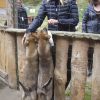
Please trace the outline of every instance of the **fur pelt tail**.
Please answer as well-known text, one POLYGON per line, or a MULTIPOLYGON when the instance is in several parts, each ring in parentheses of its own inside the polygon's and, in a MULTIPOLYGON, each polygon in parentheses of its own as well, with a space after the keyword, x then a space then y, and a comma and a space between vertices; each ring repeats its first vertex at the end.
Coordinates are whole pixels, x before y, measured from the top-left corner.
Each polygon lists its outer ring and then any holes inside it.
POLYGON ((22 88, 24 92, 32 92, 32 88, 26 88, 19 80, 19 83, 22 88))
POLYGON ((46 88, 51 82, 52 81, 52 77, 50 77, 50 78, 42 87, 42 88, 46 88))

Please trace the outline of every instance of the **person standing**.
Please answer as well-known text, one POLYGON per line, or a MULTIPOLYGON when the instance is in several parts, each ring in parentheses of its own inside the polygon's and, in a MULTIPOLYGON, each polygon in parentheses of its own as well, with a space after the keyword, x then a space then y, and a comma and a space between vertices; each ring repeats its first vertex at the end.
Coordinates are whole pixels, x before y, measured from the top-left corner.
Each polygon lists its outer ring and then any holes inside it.
POLYGON ((18 28, 20 29, 24 29, 28 28, 28 18, 26 10, 23 6, 22 1, 23 0, 18 0, 16 1, 17 7, 17 12, 18 16, 17 14, 18 18, 18 28))
MULTIPOLYGON (((86 33, 100 34, 100 0, 90 0, 89 4, 86 11, 85 12, 83 17, 82 26, 82 31, 86 33)), ((93 63, 93 50, 94 52, 93 47, 89 47, 88 54, 88 75, 89 77, 92 73, 93 63)))

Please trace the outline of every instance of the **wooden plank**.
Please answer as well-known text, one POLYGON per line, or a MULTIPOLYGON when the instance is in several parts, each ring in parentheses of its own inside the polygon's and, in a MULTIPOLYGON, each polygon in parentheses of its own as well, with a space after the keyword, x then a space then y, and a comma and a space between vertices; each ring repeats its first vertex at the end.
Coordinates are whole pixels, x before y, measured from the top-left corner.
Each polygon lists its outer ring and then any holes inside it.
POLYGON ((15 34, 14 33, 20 34, 24 34, 26 30, 27 29, 19 29, 15 28, 17 29, 13 28, 9 28, 5 30, 7 32, 15 34))
POLYGON ((68 55, 68 50, 69 42, 66 38, 62 37, 56 37, 56 64, 54 72, 54 100, 65 100, 65 87, 67 79, 67 64, 68 57, 67 53, 68 55))
MULTIPOLYGON (((77 32, 76 30, 76 32, 72 32, 60 31, 52 31, 50 32, 54 35, 67 37, 74 38, 83 39, 81 38, 91 40, 91 39, 94 40, 100 40, 100 34, 96 34, 90 33, 86 34, 88 33, 77 32)), ((3 31, 5 31, 11 33, 17 33, 19 35, 20 34, 24 34, 26 30, 27 29, 18 29, 12 28, 8 28, 3 31)), ((37 29, 37 31, 38 31, 38 30, 37 29)))
POLYGON ((18 58, 18 66, 19 76, 19 80, 22 81, 23 81, 23 73, 25 62, 25 48, 22 44, 22 37, 24 36, 17 36, 17 44, 18 58))
POLYGON ((92 100, 100 100, 100 42, 96 42, 94 48, 93 62, 93 69, 92 82, 92 100))
POLYGON ((2 79, 7 79, 8 78, 8 74, 2 70, 0 68, 0 77, 4 78, 2 79))
POLYGON ((100 34, 86 33, 79 32, 75 31, 77 32, 73 32, 59 31, 52 31, 50 32, 54 35, 68 37, 72 38, 83 39, 81 38, 86 39, 91 40, 89 39, 96 40, 100 40, 100 34))
POLYGON ((17 82, 16 69, 16 62, 15 49, 15 45, 16 47, 15 42, 15 36, 10 34, 6 34, 6 45, 5 49, 7 49, 6 52, 6 57, 5 64, 8 75, 8 82, 10 87, 16 89, 17 89, 17 82))
POLYGON ((7 18, 7 26, 9 27, 13 27, 13 10, 12 6, 13 8, 12 1, 13 0, 7 0, 7 5, 6 3, 7 11, 7 16, 10 16, 8 17, 7 18))
POLYGON ((79 40, 75 39, 73 42, 72 56, 71 65, 72 69, 72 73, 71 88, 71 100, 84 100, 85 91, 85 87, 87 74, 86 75, 87 71, 88 58, 87 56, 88 46, 88 42, 84 40, 79 40))
POLYGON ((0 32, 0 69, 4 71, 5 71, 5 33, 4 32, 0 32))

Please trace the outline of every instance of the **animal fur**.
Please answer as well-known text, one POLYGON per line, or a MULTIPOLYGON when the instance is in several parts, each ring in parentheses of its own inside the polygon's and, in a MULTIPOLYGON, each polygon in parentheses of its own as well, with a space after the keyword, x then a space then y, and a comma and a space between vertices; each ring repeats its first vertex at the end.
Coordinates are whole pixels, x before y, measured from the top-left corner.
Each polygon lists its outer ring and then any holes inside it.
POLYGON ((39 40, 38 41, 38 46, 39 60, 39 68, 38 83, 38 100, 51 100, 52 98, 53 81, 53 69, 54 69, 52 57, 50 48, 50 44, 49 41, 50 37, 47 32, 46 30, 43 30, 39 32, 38 35, 39 40))
POLYGON ((27 35, 25 39, 25 43, 24 43, 26 47, 26 54, 25 65, 23 71, 24 71, 23 74, 24 72, 23 83, 22 85, 21 82, 19 82, 23 90, 24 94, 22 98, 22 100, 28 100, 26 99, 28 95, 31 99, 32 100, 37 100, 37 86, 38 72, 38 58, 37 43, 37 38, 36 33, 31 33, 33 34, 27 34, 27 35))

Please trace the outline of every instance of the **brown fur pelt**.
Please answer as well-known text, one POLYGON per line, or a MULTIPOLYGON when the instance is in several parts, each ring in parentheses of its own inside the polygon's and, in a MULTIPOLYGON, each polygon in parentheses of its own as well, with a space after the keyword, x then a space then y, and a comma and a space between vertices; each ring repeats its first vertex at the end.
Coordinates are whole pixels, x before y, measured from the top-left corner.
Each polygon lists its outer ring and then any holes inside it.
POLYGON ((38 72, 38 58, 37 43, 37 38, 36 33, 30 33, 32 34, 27 34, 26 38, 25 39, 24 45, 26 46, 26 53, 25 57, 26 55, 25 64, 23 70, 23 75, 24 73, 23 78, 23 82, 21 82, 23 83, 19 82, 23 90, 24 94, 22 98, 22 100, 27 100, 27 97, 32 98, 29 100, 37 100, 37 86, 38 72))
POLYGON ((39 60, 39 68, 38 83, 38 92, 37 90, 38 94, 38 100, 51 100, 52 98, 53 81, 53 71, 54 69, 52 57, 50 48, 50 44, 49 41, 50 37, 47 32, 46 30, 41 30, 43 31, 38 32, 38 38, 39 38, 38 42, 38 46, 39 60))

